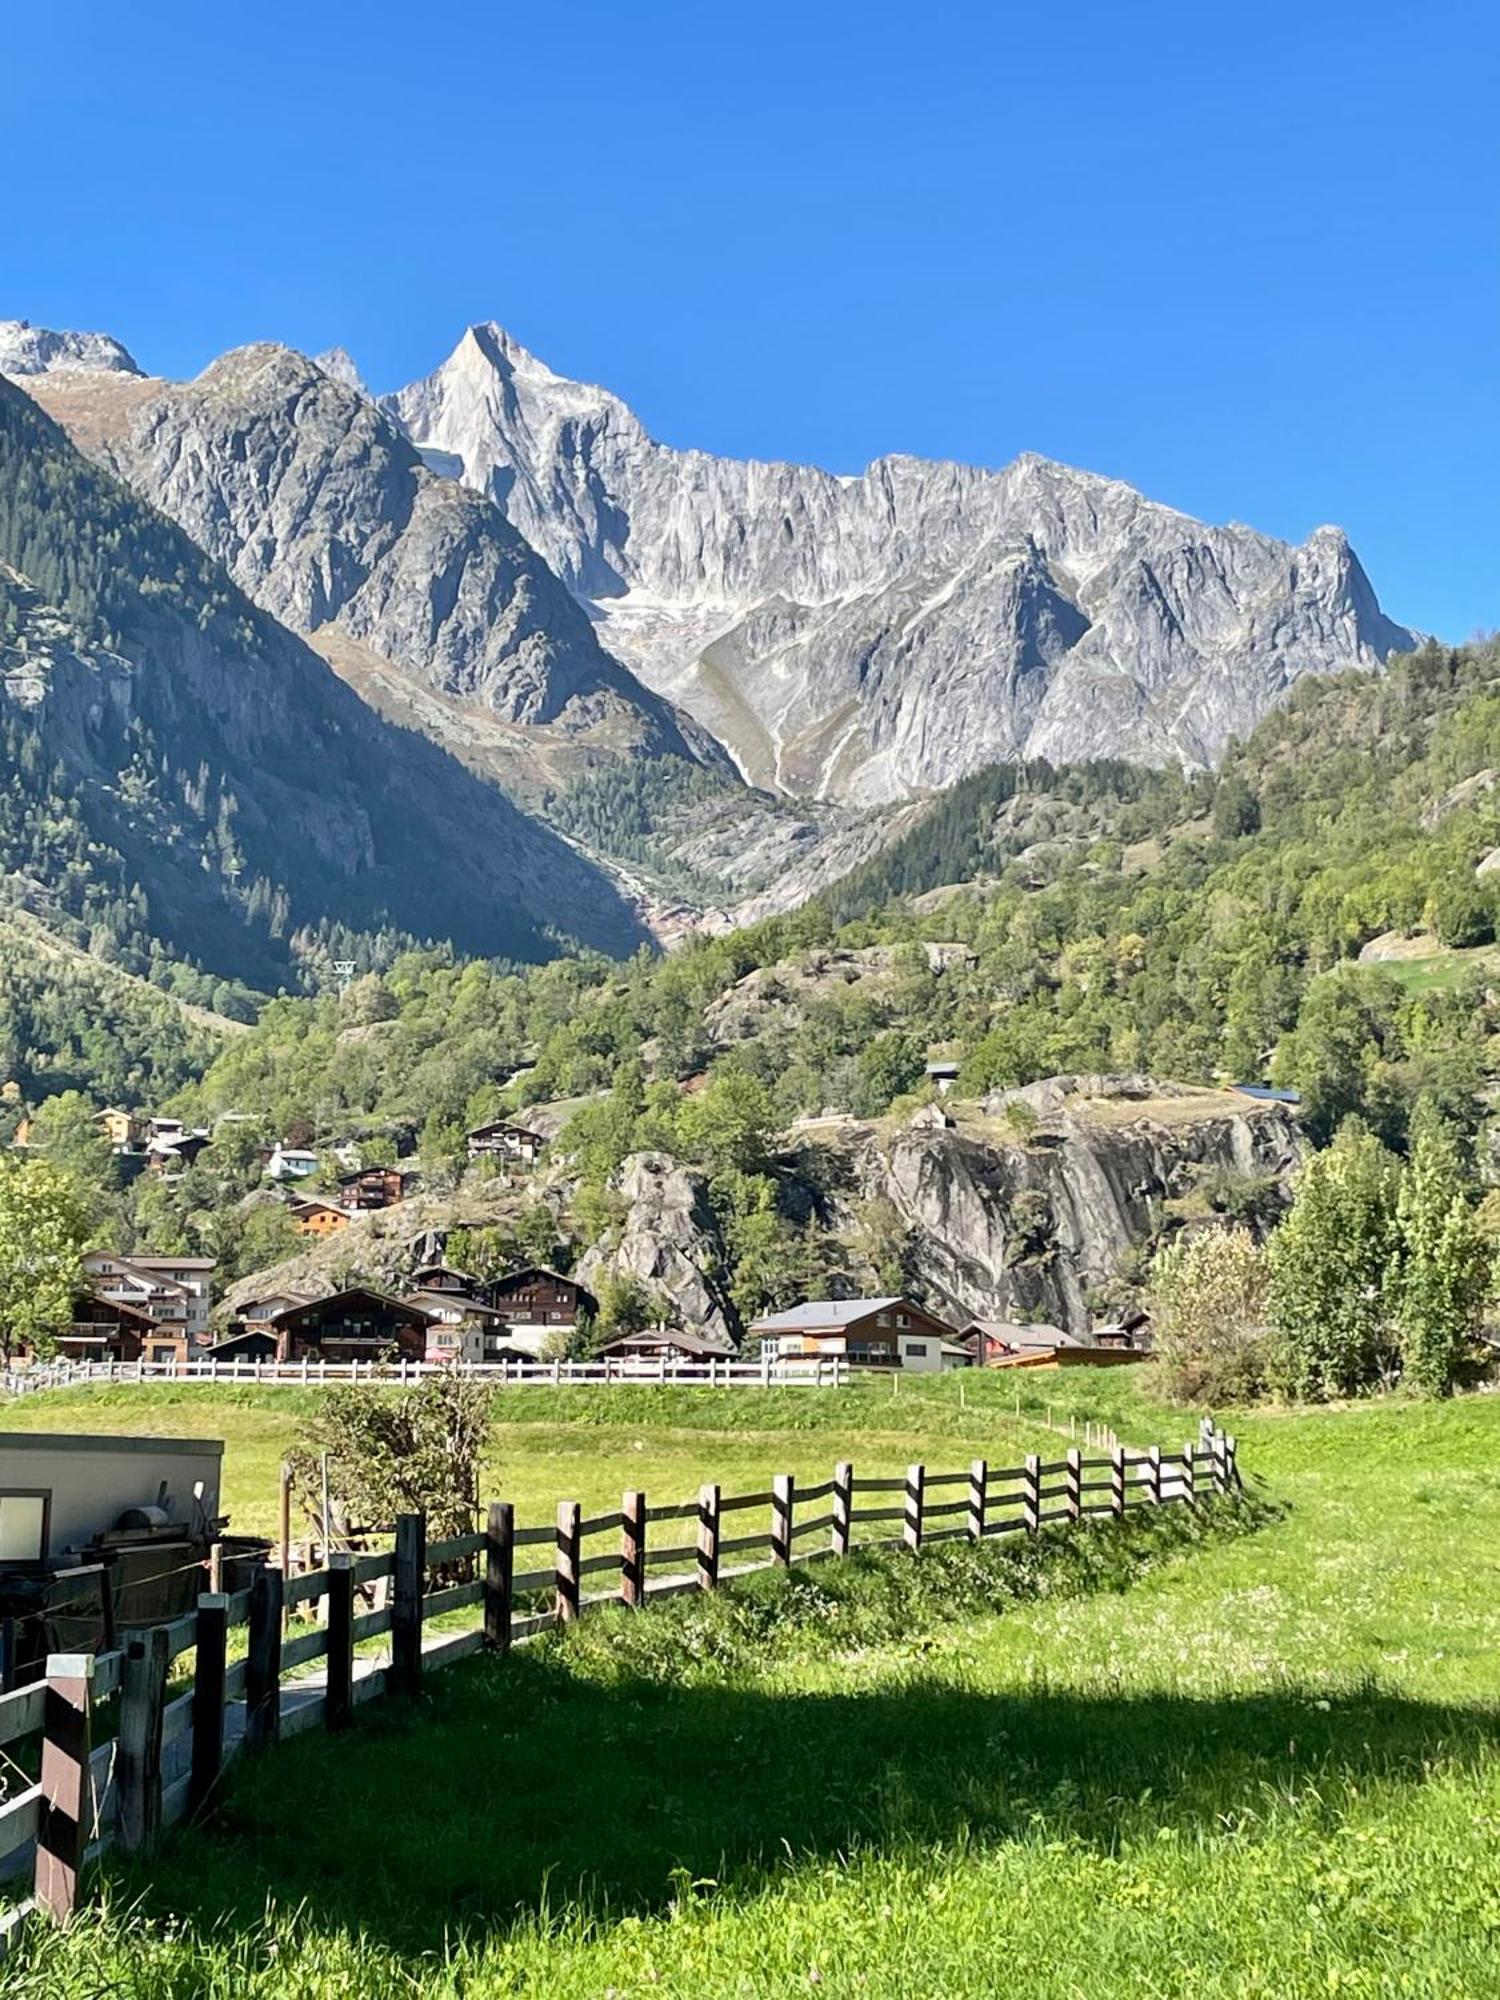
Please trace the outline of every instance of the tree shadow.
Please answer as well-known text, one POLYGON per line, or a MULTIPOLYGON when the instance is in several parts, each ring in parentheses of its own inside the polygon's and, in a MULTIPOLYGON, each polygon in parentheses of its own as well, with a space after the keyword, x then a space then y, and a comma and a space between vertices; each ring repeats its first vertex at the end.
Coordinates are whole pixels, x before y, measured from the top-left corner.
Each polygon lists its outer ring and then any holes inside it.
POLYGON ((1177 1695, 1089 1697, 1039 1686, 1000 1697, 913 1675, 899 1691, 792 1695, 628 1677, 609 1684, 571 1672, 562 1654, 545 1651, 455 1669, 413 1710, 384 1703, 350 1736, 302 1739, 241 1769, 212 1831, 180 1838, 147 1877, 123 1879, 155 1912, 247 1924, 266 1909, 309 1907, 320 1927, 348 1927, 405 1954, 438 1950, 459 1931, 485 1932, 576 1896, 609 1916, 656 1911, 681 1892, 682 1876, 749 1889, 788 1861, 964 1839, 990 1845, 1043 1832, 1110 1852, 1162 1829, 1222 1828, 1280 1803, 1329 1812, 1339 1784, 1417 1785, 1435 1763, 1473 1765, 1500 1739, 1500 1713, 1406 1701, 1369 1686, 1196 1699, 1177 1695))

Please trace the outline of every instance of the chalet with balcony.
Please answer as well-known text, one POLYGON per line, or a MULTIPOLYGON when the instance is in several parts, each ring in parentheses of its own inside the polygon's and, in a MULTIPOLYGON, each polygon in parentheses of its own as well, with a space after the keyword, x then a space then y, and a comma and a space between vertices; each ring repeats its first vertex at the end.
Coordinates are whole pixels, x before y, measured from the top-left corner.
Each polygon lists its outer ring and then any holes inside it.
POLYGON ((541 1135, 523 1126, 505 1121, 495 1121, 475 1129, 467 1135, 469 1159, 494 1158, 513 1164, 529 1167, 537 1162, 547 1142, 541 1135))
POLYGON ((545 1267, 529 1267, 490 1282, 481 1290, 484 1303, 496 1310, 500 1324, 491 1336, 527 1354, 539 1355, 550 1337, 577 1325, 580 1318, 597 1314, 597 1298, 575 1281, 545 1267))
POLYGON ((325 1298, 293 1306, 275 1315, 269 1323, 278 1338, 278 1359, 340 1362, 400 1359, 423 1361, 426 1355, 432 1316, 423 1309, 365 1287, 354 1287, 325 1298))
POLYGON ((57 1356, 73 1362, 171 1362, 186 1359, 187 1339, 179 1326, 160 1326, 146 1310, 94 1291, 82 1291, 74 1296, 71 1325, 57 1337, 57 1356))
POLYGON ((317 1240, 336 1234, 347 1228, 350 1220, 348 1211, 332 1200, 313 1196, 293 1196, 288 1205, 288 1211, 294 1227, 299 1235, 317 1240))
POLYGON ((970 1363, 953 1326, 908 1298, 895 1296, 870 1299, 812 1301, 756 1320, 749 1329, 781 1363, 793 1365, 836 1357, 855 1367, 937 1372, 970 1363))
POLYGON ((414 1186, 417 1178, 413 1172, 391 1165, 372 1165, 341 1174, 338 1181, 341 1205, 351 1213, 378 1211, 397 1205, 405 1199, 414 1186))
POLYGON ((700 1364, 713 1360, 731 1360, 737 1352, 730 1342, 669 1327, 653 1327, 634 1333, 624 1334, 606 1342, 598 1349, 599 1358, 611 1361, 653 1363, 687 1363, 700 1364))

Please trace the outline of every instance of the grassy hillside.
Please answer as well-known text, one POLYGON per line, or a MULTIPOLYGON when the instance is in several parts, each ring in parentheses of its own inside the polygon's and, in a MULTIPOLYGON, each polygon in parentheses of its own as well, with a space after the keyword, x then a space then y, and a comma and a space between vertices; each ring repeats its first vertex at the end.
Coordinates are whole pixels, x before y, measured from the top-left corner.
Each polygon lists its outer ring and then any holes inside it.
MULTIPOLYGON (((1500 1401, 1478 1400, 1246 1418, 1240 1457, 1280 1510, 1241 1535, 1047 1560, 1050 1589, 948 1551, 758 1584, 626 1621, 601 1619, 506 1664, 478 1661, 450 1673, 412 1714, 383 1708, 338 1742, 307 1737, 235 1777, 217 1826, 174 1842, 150 1881, 121 1874, 110 1915, 36 1944, 13 1973, 16 1994, 361 1995, 766 1996, 815 1990, 855 2000, 985 2000, 998 1990, 1043 1996, 1495 1994, 1500 1867, 1500 1623, 1489 1553, 1500 1530, 1500 1401)), ((1114 1377, 1096 1388, 1117 1414, 1138 1392, 1114 1377)))

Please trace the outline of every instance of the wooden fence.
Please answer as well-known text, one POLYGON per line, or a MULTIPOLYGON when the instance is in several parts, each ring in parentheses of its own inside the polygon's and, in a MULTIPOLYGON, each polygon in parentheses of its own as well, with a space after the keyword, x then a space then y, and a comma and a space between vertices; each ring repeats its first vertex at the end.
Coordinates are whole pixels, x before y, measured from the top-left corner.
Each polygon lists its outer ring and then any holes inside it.
POLYGON ((413 1383, 431 1376, 455 1374, 504 1386, 583 1383, 676 1383, 706 1386, 775 1386, 842 1387, 855 1375, 889 1377, 894 1370, 853 1366, 841 1355, 782 1360, 765 1353, 760 1359, 712 1358, 690 1363, 643 1357, 592 1361, 418 1362, 413 1360, 332 1362, 309 1359, 281 1362, 207 1358, 153 1362, 139 1361, 54 1362, 0 1371, 0 1392, 21 1396, 49 1389, 117 1383, 172 1383, 265 1384, 302 1387, 341 1383, 413 1383))
POLYGON ((291 1578, 267 1567, 247 1591, 205 1593, 187 1617, 133 1635, 115 1652, 50 1655, 45 1680, 0 1697, 0 1879, 33 1876, 31 1894, 0 1917, 0 1946, 34 1910, 64 1918, 76 1905, 83 1868, 111 1843, 129 1854, 150 1851, 162 1829, 211 1805, 228 1761, 310 1729, 344 1730, 358 1705, 381 1695, 415 1695, 428 1672, 483 1649, 503 1655, 512 1646, 610 1603, 639 1608, 658 1596, 710 1589, 751 1571, 883 1548, 969 1541, 1170 1503, 1194 1505, 1240 1486, 1234 1439, 1207 1427, 1177 1453, 1123 1448, 997 1468, 982 1458, 951 1472, 913 1463, 902 1476, 862 1477, 848 1461, 811 1485, 780 1474, 765 1491, 730 1495, 711 1482, 688 1502, 657 1506, 641 1491, 625 1493, 619 1510, 586 1518, 576 1500, 559 1504, 553 1525, 518 1525, 511 1502, 491 1503, 483 1529, 428 1543, 422 1515, 401 1516, 389 1551, 331 1556, 328 1568, 291 1578))

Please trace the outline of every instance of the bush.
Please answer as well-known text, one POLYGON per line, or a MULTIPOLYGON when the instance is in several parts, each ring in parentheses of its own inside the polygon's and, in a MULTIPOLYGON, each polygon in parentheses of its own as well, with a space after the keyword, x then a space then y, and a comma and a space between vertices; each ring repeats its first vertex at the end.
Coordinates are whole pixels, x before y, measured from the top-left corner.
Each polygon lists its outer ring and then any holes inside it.
POLYGON ((1180 1236, 1159 1253, 1152 1268, 1150 1291, 1154 1336, 1161 1363, 1161 1380, 1168 1394, 1183 1402, 1222 1403, 1249 1399, 1265 1391, 1270 1366, 1271 1337, 1267 1316, 1269 1276, 1266 1254, 1247 1229, 1239 1228, 1180 1236))

